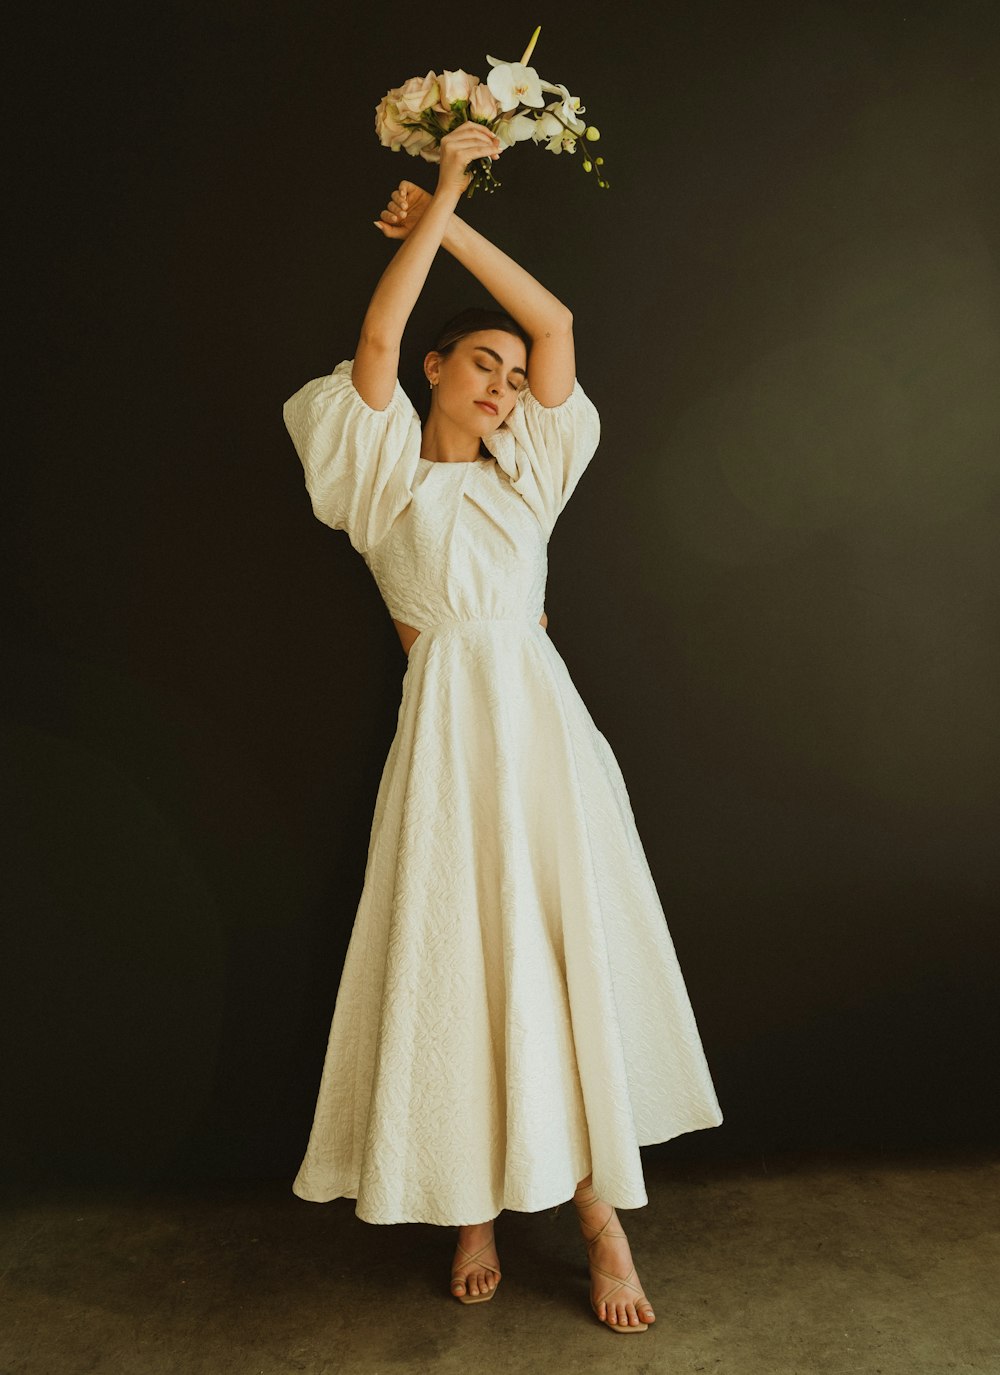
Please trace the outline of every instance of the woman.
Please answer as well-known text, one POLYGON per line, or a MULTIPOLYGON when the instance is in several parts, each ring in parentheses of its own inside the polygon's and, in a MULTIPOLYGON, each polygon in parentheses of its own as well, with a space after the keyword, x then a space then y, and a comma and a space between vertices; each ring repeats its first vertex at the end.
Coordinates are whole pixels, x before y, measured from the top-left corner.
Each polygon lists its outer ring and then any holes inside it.
POLYGON ((374 575, 408 657, 396 730, 379 784, 361 898, 341 981, 308 1150, 292 1188, 306 1199, 355 1198, 359 1217, 375 1223, 418 1221, 459 1227, 450 1292, 465 1304, 491 1299, 501 1274, 492 1221, 503 1208, 538 1211, 573 1196, 590 1257, 592 1311, 615 1332, 639 1332, 655 1321, 615 1211, 647 1203, 638 1147, 722 1121, 701 1044, 617 761, 591 719, 545 629, 546 545, 555 522, 598 445, 599 416, 576 380, 571 312, 524 270, 455 215, 473 160, 502 154, 493 132, 471 121, 443 138, 435 194, 403 182, 376 223, 385 236, 402 241, 371 297, 354 358, 302 387, 283 407, 317 517, 348 534, 374 575), (504 310, 465 312, 446 327, 424 359, 431 408, 423 428, 396 377, 401 335, 441 244, 477 277, 504 310))

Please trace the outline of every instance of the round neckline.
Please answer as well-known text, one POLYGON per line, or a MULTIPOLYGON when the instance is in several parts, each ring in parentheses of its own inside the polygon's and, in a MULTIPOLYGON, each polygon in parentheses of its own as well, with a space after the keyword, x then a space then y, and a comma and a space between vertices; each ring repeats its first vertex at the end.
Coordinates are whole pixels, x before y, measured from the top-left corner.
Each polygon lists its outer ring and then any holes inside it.
POLYGON ((476 463, 494 462, 493 457, 485 458, 481 456, 471 460, 463 460, 447 462, 420 457, 418 461, 422 463, 445 467, 466 467, 476 463))

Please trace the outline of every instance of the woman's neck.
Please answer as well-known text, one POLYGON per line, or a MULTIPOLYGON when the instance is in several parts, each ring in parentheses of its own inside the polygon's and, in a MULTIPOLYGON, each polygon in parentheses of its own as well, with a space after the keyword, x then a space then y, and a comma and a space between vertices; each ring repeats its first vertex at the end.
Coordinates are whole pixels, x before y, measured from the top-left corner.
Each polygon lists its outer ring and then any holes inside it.
POLYGON ((422 430, 420 457, 431 461, 448 463, 474 461, 481 456, 479 435, 473 435, 436 411, 432 411, 422 430))

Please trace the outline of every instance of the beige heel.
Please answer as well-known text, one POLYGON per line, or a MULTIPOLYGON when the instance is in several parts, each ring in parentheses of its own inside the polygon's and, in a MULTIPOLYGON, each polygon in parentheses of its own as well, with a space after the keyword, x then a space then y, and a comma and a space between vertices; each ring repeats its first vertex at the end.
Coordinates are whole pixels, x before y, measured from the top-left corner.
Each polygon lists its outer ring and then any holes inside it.
MULTIPOLYGON (((648 1300, 639 1284, 632 1282, 633 1276, 638 1282, 638 1276, 634 1265, 627 1276, 622 1278, 605 1271, 589 1260, 590 1267, 593 1272, 612 1282, 611 1286, 595 1300, 590 1300, 594 1314, 603 1325, 616 1332, 625 1333, 637 1333, 647 1330, 650 1324, 641 1320, 636 1326, 611 1323, 601 1318, 598 1311, 600 1303, 608 1303, 609 1299, 620 1290, 631 1290, 632 1294, 626 1296, 635 1302, 638 1316, 638 1299, 648 1300)), ((628 1239, 622 1231, 607 1231, 612 1219, 615 1215, 615 1209, 609 1205, 610 1210, 607 1220, 587 1242, 588 1256, 594 1244, 603 1237, 628 1239)), ((601 1201, 591 1184, 590 1189, 592 1197, 581 1203, 575 1194, 574 1199, 577 1208, 590 1206, 601 1201)), ((579 1220, 582 1228, 590 1229, 594 1226, 581 1216, 579 1220)))
MULTIPOLYGON (((466 1285, 466 1293, 462 1295, 452 1293, 452 1297, 464 1304, 471 1304, 488 1301, 493 1298, 502 1273, 494 1266, 488 1263, 481 1263, 481 1268, 488 1270, 495 1274, 497 1278, 497 1284, 486 1292, 473 1295, 468 1292, 468 1279, 456 1271, 452 1272, 451 1280, 453 1285, 457 1280, 466 1285)), ((469 1253, 460 1243, 456 1243, 457 1249, 467 1263, 476 1263, 484 1253, 495 1247, 495 1240, 492 1236, 490 1241, 474 1253, 469 1253)))

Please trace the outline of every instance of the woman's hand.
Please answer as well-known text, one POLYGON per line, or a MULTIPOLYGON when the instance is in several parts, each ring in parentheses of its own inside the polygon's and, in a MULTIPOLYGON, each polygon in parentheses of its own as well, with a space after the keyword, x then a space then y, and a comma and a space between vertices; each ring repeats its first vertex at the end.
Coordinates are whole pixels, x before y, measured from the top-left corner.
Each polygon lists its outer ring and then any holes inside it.
MULTIPOLYGON (((464 170, 470 163, 484 157, 496 159, 502 150, 499 138, 484 126, 468 120, 446 136, 440 142, 441 157, 437 190, 461 196, 468 187, 472 177, 464 170)), ((404 179, 392 193, 389 201, 373 224, 380 229, 384 237, 397 240, 406 238, 419 221, 431 200, 431 195, 414 183, 404 179)))
POLYGON ((393 192, 384 210, 381 211, 379 220, 373 222, 382 232, 384 237, 392 239, 405 239, 419 221, 431 200, 430 194, 417 185, 404 179, 393 192))
POLYGON ((465 170, 470 163, 485 158, 497 159, 502 151, 499 138, 485 126, 468 119, 442 138, 440 142, 440 160, 437 193, 450 194, 460 197, 467 190, 472 178, 465 170))

